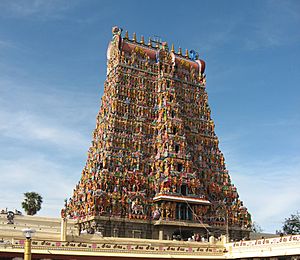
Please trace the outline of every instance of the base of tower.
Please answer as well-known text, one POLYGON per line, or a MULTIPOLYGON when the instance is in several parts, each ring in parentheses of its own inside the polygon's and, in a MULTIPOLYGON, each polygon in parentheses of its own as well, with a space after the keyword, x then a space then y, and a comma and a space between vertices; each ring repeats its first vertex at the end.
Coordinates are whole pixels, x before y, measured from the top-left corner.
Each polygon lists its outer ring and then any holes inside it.
MULTIPOLYGON (((89 217, 78 221, 76 225, 80 235, 83 231, 92 234, 96 233, 105 237, 116 237, 139 238, 143 239, 178 240, 187 240, 196 235, 197 238, 201 240, 208 240, 210 236, 219 237, 222 235, 226 235, 226 226, 213 226, 203 223, 198 223, 187 221, 161 220, 146 220, 142 218, 137 218, 133 219, 117 217, 95 216, 93 217, 89 217)), ((228 232, 229 240, 234 240, 249 239, 250 229, 243 229, 239 227, 229 227, 228 232)))

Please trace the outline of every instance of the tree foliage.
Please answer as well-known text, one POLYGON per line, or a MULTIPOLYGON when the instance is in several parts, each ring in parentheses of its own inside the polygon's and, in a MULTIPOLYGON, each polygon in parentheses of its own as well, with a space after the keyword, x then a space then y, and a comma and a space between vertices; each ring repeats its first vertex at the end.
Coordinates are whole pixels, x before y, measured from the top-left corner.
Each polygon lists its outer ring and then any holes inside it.
POLYGON ((300 234, 300 213, 298 212, 295 214, 290 214, 292 215, 288 218, 286 218, 283 224, 282 231, 283 229, 283 234, 287 234, 292 235, 300 234))
POLYGON ((22 207, 28 216, 29 215, 35 215, 41 208, 41 207, 43 200, 42 196, 35 192, 27 192, 25 193, 24 194, 24 200, 22 203, 22 207))

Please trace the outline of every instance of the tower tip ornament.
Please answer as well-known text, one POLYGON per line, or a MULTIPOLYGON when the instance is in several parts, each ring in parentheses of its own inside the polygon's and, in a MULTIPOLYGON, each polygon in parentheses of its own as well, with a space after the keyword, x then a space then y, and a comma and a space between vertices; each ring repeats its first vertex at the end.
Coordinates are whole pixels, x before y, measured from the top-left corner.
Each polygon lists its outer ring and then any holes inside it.
POLYGON ((136 38, 136 33, 134 31, 133 36, 133 40, 135 43, 137 39, 136 38))
POLYGON ((129 39, 128 31, 125 32, 125 37, 123 38, 128 39, 129 39))
POLYGON ((171 48, 171 52, 175 53, 173 52, 175 52, 174 48, 174 44, 172 42, 171 48))
POLYGON ((197 52, 194 50, 190 50, 189 54, 190 52, 190 58, 195 61, 196 60, 200 57, 199 56, 198 52, 197 52))
POLYGON ((182 51, 181 47, 179 47, 178 54, 178 55, 182 55, 182 51))
POLYGON ((140 43, 142 44, 146 43, 144 41, 144 36, 142 34, 140 43))
POLYGON ((185 57, 189 58, 189 53, 187 48, 186 50, 185 57))
POLYGON ((113 26, 115 27, 112 27, 112 32, 113 36, 117 35, 121 35, 121 34, 123 30, 123 29, 117 26, 113 26))

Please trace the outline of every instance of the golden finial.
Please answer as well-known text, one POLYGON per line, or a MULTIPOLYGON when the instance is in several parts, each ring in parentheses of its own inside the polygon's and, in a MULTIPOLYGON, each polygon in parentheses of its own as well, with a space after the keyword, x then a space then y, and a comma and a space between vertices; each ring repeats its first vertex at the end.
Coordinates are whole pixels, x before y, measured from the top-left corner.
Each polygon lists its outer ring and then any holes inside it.
POLYGON ((128 39, 129 39, 128 31, 125 32, 125 37, 123 38, 128 39))
POLYGON ((133 41, 136 42, 136 33, 134 31, 133 36, 133 41))
POLYGON ((174 44, 172 42, 171 48, 171 52, 175 53, 174 52, 174 44))
POLYGON ((182 55, 182 51, 181 47, 179 47, 178 54, 178 55, 182 55))
POLYGON ((144 36, 141 36, 141 40, 140 43, 143 44, 144 44, 144 36))
POLYGON ((151 38, 149 38, 148 42, 148 46, 151 47, 152 47, 151 38))
POLYGON ((187 48, 186 50, 185 57, 189 58, 189 53, 187 48))

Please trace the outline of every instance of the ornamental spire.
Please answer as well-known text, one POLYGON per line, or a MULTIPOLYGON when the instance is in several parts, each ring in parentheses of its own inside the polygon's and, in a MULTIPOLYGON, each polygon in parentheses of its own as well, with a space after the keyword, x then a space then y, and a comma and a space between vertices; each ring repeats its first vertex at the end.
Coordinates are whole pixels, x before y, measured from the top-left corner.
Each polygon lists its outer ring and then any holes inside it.
POLYGON ((133 36, 133 41, 136 42, 136 33, 134 31, 133 36))
POLYGON ((125 32, 125 37, 123 38, 128 39, 129 39, 128 31, 125 32))
POLYGON ((175 52, 174 48, 174 44, 172 42, 171 48, 171 52, 175 53, 173 52, 175 52))
POLYGON ((187 48, 186 50, 185 57, 189 58, 189 53, 187 48))
POLYGON ((179 47, 178 54, 178 55, 182 55, 182 51, 181 47, 179 47))

